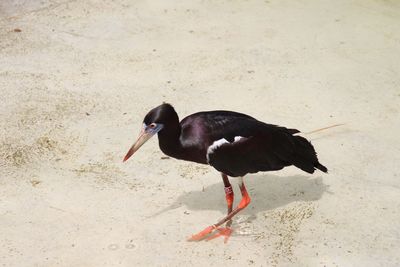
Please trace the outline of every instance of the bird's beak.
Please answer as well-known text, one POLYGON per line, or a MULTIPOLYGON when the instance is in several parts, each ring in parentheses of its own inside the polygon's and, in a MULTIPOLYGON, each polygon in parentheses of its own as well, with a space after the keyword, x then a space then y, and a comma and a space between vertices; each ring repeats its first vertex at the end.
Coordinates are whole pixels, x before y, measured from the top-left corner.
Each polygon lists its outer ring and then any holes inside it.
POLYGON ((153 136, 159 132, 163 127, 163 124, 155 124, 155 127, 152 128, 147 126, 144 124, 143 123, 143 127, 136 142, 134 143, 125 156, 123 160, 123 162, 127 161, 141 146, 153 136))
POLYGON ((144 128, 141 131, 137 140, 132 146, 127 153, 123 160, 123 162, 124 162, 130 158, 143 144, 151 138, 154 134, 146 132, 144 128))

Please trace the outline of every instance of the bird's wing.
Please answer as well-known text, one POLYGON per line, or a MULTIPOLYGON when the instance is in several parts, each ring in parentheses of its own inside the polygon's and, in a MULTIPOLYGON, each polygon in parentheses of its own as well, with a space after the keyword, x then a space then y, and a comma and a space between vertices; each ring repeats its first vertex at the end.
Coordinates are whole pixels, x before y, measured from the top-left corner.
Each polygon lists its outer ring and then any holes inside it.
POLYGON ((213 111, 209 112, 202 112, 191 115, 182 120, 181 144, 186 148, 197 151, 202 159, 196 162, 208 163, 213 166, 218 170, 232 176, 242 176, 248 173, 254 173, 260 171, 264 171, 279 170, 286 166, 293 165, 307 172, 312 173, 317 168, 326 172, 326 168, 319 163, 314 149, 310 142, 300 136, 293 136, 300 131, 295 129, 291 129, 261 122, 247 115, 239 113, 227 111, 213 111))
POLYGON ((235 136, 249 137, 264 131, 277 130, 292 134, 300 132, 296 129, 291 129, 261 122, 252 117, 245 114, 230 111, 218 110, 219 111, 201 112, 193 114, 182 120, 181 124, 184 129, 186 128, 193 129, 193 126, 197 124, 202 125, 197 128, 203 128, 203 134, 210 138, 211 143, 215 140, 224 138, 230 142, 233 142, 235 136))
POLYGON ((326 171, 326 168, 319 163, 313 146, 305 138, 298 136, 293 136, 290 132, 282 130, 280 126, 249 137, 235 137, 233 142, 223 139, 218 140, 208 147, 207 156, 208 163, 218 170, 232 177, 243 176, 248 173, 255 173, 261 171, 266 171, 279 170, 286 166, 293 165, 307 172, 312 173, 317 168, 326 171))
POLYGON ((290 164, 281 160, 276 154, 271 151, 266 150, 263 140, 256 136, 254 137, 238 137, 235 138, 234 142, 230 142, 225 139, 221 139, 214 142, 207 150, 207 159, 209 164, 218 170, 230 176, 236 177, 239 176, 243 176, 248 173, 255 173, 259 171, 263 171, 278 170, 290 164))

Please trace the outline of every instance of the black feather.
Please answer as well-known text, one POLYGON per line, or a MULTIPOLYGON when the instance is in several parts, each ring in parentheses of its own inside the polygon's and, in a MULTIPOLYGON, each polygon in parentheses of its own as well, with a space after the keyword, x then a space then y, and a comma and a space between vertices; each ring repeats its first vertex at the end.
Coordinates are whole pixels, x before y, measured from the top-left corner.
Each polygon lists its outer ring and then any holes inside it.
POLYGON ((221 172, 231 176, 243 176, 248 173, 255 173, 261 171, 268 171, 279 170, 287 166, 293 165, 311 174, 317 169, 327 173, 327 168, 319 163, 314 147, 304 137, 293 135, 300 132, 296 129, 292 129, 265 123, 245 114, 229 111, 217 111, 199 112, 186 117, 179 123, 178 117, 173 107, 168 104, 164 104, 148 112, 143 122, 147 124, 154 122, 161 123, 165 127, 158 133, 160 149, 167 155, 180 159, 211 165, 221 172), (213 142, 224 138, 228 142, 220 146, 211 153, 206 153, 213 142), (238 141, 234 142, 237 136, 243 137, 238 141))

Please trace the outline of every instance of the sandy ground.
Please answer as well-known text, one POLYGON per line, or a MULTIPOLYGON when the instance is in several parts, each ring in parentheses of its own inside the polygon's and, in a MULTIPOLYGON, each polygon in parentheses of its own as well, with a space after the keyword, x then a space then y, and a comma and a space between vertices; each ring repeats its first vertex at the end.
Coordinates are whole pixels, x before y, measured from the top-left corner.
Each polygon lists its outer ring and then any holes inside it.
POLYGON ((1 0, 0 5, 0 138, 0 265, 5 266, 303 266, 400 266, 400 4, 397 0, 319 1, 226 1, 79 1, 1 0), (247 210, 236 217, 234 222, 235 234, 226 246, 220 238, 209 242, 189 243, 185 238, 224 217, 225 203, 222 183, 218 173, 211 167, 163 158, 155 137, 125 164, 120 161, 136 137, 146 111, 164 101, 173 103, 181 118, 199 110, 228 109, 248 113, 261 120, 307 131, 337 123, 347 125, 309 136, 330 173, 309 175, 295 168, 288 168, 282 171, 252 175, 245 179, 253 201, 247 210))

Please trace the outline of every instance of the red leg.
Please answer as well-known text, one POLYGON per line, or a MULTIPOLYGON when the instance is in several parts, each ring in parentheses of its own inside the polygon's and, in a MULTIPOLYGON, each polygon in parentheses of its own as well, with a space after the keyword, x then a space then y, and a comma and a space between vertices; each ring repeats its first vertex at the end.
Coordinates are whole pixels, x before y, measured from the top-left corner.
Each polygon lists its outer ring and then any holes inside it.
POLYGON ((231 213, 232 211, 233 204, 234 200, 234 193, 232 187, 230 183, 227 175, 223 173, 221 173, 223 179, 224 185, 224 189, 226 197, 227 207, 227 214, 231 213))
MULTIPOLYGON (((221 235, 228 236, 228 238, 231 233, 230 224, 231 219, 239 212, 245 208, 249 204, 251 200, 248 194, 242 179, 240 176, 239 181, 239 186, 241 191, 242 197, 242 198, 238 206, 225 217, 221 220, 215 224, 206 228, 202 231, 197 234, 193 235, 189 240, 190 241, 199 241, 205 238, 210 234, 211 234, 216 228, 219 232, 216 237, 220 236, 221 235), (228 227, 223 229, 217 228, 220 226, 228 221, 227 226, 228 227), (229 222, 229 226, 228 225, 229 222)), ((210 237, 209 236, 209 240, 215 238, 214 236, 210 237)), ((226 244, 227 239, 226 237, 225 242, 226 244)), ((228 205, 228 211, 229 209, 229 203, 228 205)))
POLYGON ((221 225, 232 218, 235 215, 243 209, 248 206, 248 205, 251 201, 242 179, 242 177, 239 177, 239 186, 241 191, 242 197, 242 198, 238 206, 230 213, 224 218, 214 225, 216 227, 220 226, 221 225))
MULTIPOLYGON (((221 173, 223 179, 224 185, 224 189, 226 197, 227 207, 227 215, 229 215, 232 211, 234 199, 234 193, 228 177, 225 173, 221 173)), ((226 227, 222 228, 218 228, 216 229, 218 232, 211 236, 207 238, 207 241, 214 239, 218 237, 223 236, 224 238, 224 243, 228 243, 227 242, 232 233, 233 232, 231 228, 232 220, 228 220, 226 223, 226 227)))
MULTIPOLYGON (((225 173, 221 173, 224 185, 224 189, 226 198, 227 206, 227 214, 231 213, 232 211, 233 204, 234 198, 234 193, 228 177, 225 173)), ((227 228, 222 228, 216 229, 220 232, 218 233, 214 233, 216 234, 209 237, 211 239, 212 239, 222 235, 224 235, 226 241, 229 237, 231 232, 230 226, 232 222, 230 219, 226 224, 227 228)), ((216 228, 217 227, 211 226, 204 229, 204 230, 193 236, 189 239, 191 241, 196 240, 200 240, 204 238, 208 235, 212 233, 216 228)))

